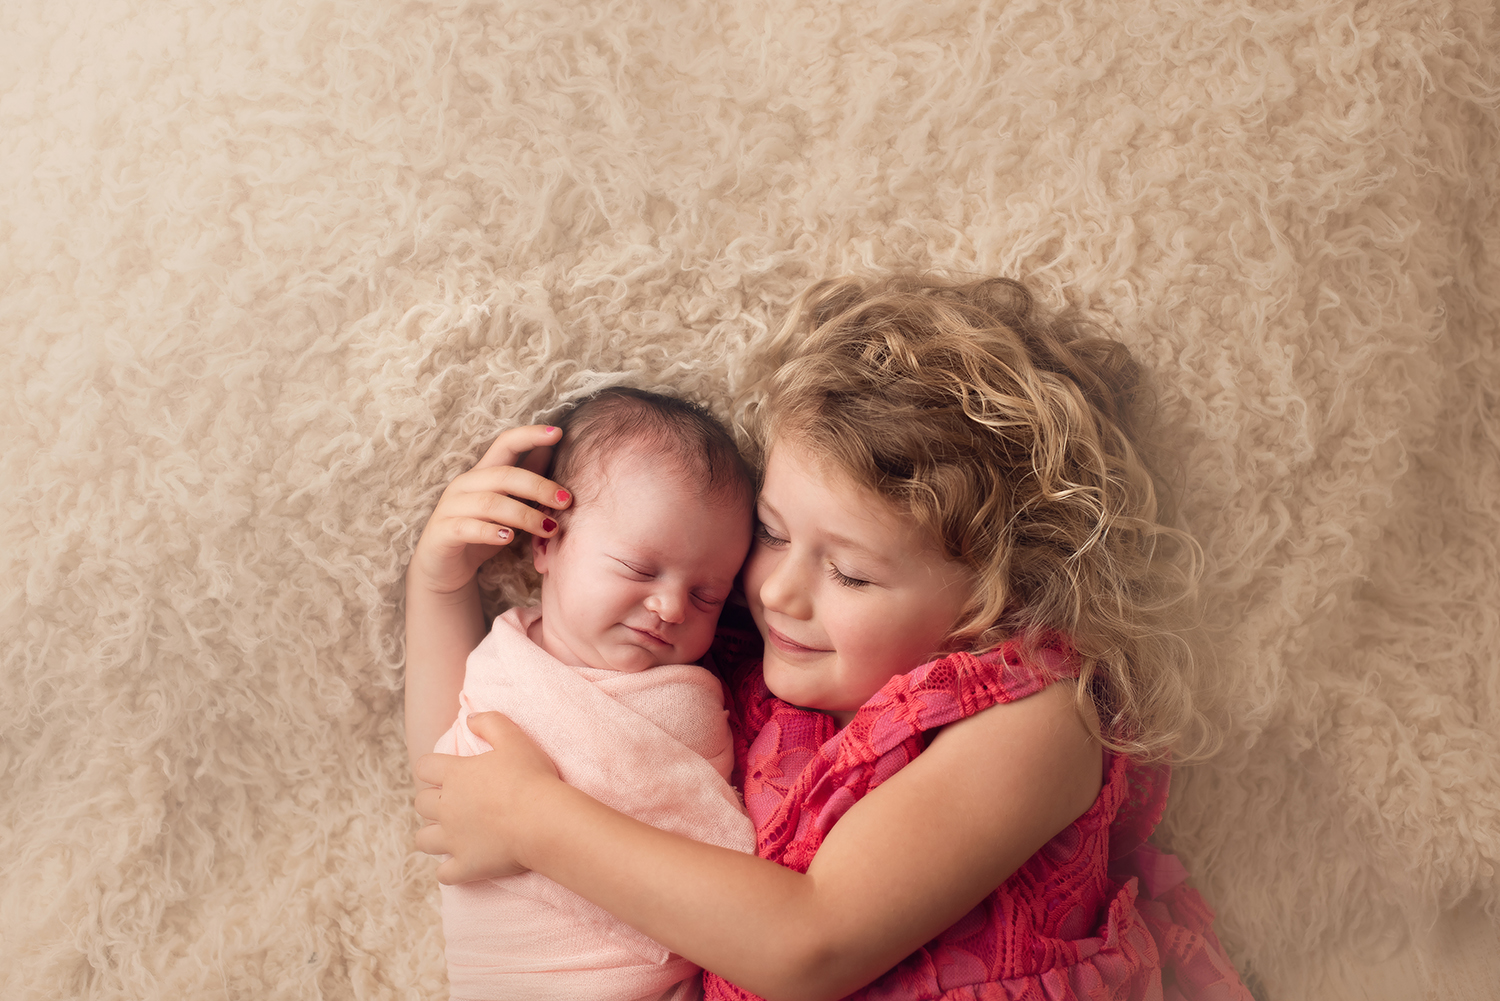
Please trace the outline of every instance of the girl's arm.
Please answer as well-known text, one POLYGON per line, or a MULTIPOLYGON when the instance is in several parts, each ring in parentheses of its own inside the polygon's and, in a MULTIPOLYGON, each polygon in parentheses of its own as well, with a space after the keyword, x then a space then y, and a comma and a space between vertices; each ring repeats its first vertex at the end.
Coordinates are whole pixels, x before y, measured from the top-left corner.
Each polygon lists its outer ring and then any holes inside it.
POLYGON ((1050 839, 1088 809, 1101 787, 1102 754, 1075 713, 1071 683, 1058 683, 1020 702, 996 706, 945 728, 918 758, 851 808, 830 832, 805 875, 765 860, 668 834, 615 812, 558 780, 548 760, 505 717, 483 713, 469 724, 497 750, 463 760, 434 754, 419 763, 419 776, 442 787, 418 794, 418 810, 435 823, 417 836, 422 850, 453 855, 439 867, 439 878, 449 883, 531 868, 590 899, 669 948, 746 989, 771 999, 838 998, 868 983, 962 917, 1050 839))
POLYGON ((457 716, 467 656, 484 638, 484 624, 477 583, 472 579, 456 592, 444 593, 433 590, 419 582, 409 568, 406 585, 406 659, 404 689, 404 722, 409 759, 414 768, 419 756, 428 753, 457 716))
POLYGON ((485 626, 475 574, 479 566, 515 538, 517 529, 544 536, 554 534, 544 526, 545 513, 520 501, 526 498, 554 510, 568 506, 570 499, 558 485, 532 471, 543 467, 560 434, 553 427, 527 426, 502 432, 473 469, 455 478, 442 495, 418 542, 406 575, 406 610, 405 732, 410 763, 429 751, 457 716, 467 657, 485 636, 485 626), (516 467, 522 459, 529 468, 516 467))

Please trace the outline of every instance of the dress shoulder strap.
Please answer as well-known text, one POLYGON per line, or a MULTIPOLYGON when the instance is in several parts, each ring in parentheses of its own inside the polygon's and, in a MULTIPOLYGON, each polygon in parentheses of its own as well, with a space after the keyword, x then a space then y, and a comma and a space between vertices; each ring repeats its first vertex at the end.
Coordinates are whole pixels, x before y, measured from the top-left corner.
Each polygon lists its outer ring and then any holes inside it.
POLYGON ((1038 656, 1024 657, 1020 642, 1012 640, 985 654, 953 653, 890 680, 856 715, 844 740, 866 741, 877 754, 889 749, 897 731, 920 734, 972 715, 993 705, 1015 701, 1036 693, 1059 678, 1076 677, 1078 668, 1064 647, 1040 647, 1038 656))
POLYGON ((737 776, 743 783, 746 805, 758 830, 759 854, 804 872, 824 835, 852 804, 920 755, 939 728, 999 703, 1019 700, 1077 672, 1071 653, 1063 644, 1040 645, 1040 653, 1028 657, 1019 642, 1011 642, 982 655, 957 652, 890 679, 840 731, 828 715, 794 707, 770 695, 759 673, 745 680, 737 693, 738 743, 746 767, 737 776))

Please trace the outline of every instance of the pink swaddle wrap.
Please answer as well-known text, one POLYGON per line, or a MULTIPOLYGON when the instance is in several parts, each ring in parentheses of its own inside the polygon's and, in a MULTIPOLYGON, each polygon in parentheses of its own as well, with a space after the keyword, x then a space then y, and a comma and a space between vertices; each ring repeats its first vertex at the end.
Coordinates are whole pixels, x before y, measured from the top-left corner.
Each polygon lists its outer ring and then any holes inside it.
MULTIPOLYGON (((458 719, 434 747, 440 753, 472 755, 491 749, 462 722, 471 712, 503 711, 551 757, 563 780, 617 810, 664 830, 747 853, 755 851, 753 829, 728 778, 734 759, 720 681, 705 669, 690 665, 664 665, 633 674, 565 665, 527 639, 527 630, 541 612, 533 608, 507 610, 468 659, 458 719)), ((528 874, 441 888, 451 997, 455 999, 686 1000, 700 996, 698 968, 574 893, 538 875, 528 874)))

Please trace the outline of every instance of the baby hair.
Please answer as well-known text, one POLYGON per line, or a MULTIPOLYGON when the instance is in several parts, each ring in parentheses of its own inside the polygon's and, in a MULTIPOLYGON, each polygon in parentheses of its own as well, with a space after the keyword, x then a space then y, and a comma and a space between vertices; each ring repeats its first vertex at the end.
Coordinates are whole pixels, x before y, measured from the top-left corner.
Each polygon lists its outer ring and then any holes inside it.
POLYGON ((1207 747, 1203 713, 1194 700, 1197 667, 1181 629, 1195 610, 1200 553, 1190 536, 1167 525, 1162 489, 1138 447, 1152 410, 1143 371, 1123 345, 1105 338, 1072 314, 1050 314, 1016 281, 994 278, 964 282, 901 274, 879 280, 847 278, 822 281, 803 294, 775 341, 778 363, 752 420, 759 449, 783 441, 825 460, 917 521, 946 555, 972 571, 976 590, 949 638, 949 649, 989 650, 1010 636, 1033 648, 1054 634, 1066 637, 1080 657, 1079 709, 1086 723, 1107 747, 1145 759, 1207 747))
MULTIPOLYGON (((579 501, 586 501, 597 486, 603 458, 628 453, 637 461, 659 462, 663 476, 686 476, 710 499, 754 507, 755 479, 726 427, 703 407, 689 401, 629 387, 609 387, 595 392, 572 405, 556 420, 564 435, 554 453, 548 476, 572 489, 579 501)), ((558 518, 565 520, 566 510, 558 518)))

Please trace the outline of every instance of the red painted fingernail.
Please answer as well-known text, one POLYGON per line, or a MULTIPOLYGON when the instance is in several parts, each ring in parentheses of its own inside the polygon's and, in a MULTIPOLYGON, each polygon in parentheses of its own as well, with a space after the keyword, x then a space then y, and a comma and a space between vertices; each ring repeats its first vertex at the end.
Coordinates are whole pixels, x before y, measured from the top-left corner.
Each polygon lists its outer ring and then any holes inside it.
POLYGON ((556 529, 557 525, 556 520, 549 518, 544 518, 542 524, 543 531, 550 533, 556 529))
POLYGON ((557 426, 549 426, 545 428, 545 433, 550 434, 558 430, 557 426))
POLYGON ((556 499, 559 504, 567 504, 571 497, 569 492, 560 488, 556 493, 556 499))
POLYGON ((500 540, 503 541, 509 541, 512 535, 511 530, 506 528, 500 528, 497 533, 500 540))

